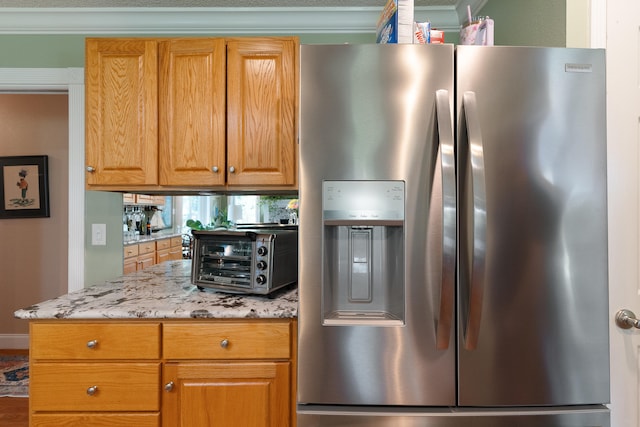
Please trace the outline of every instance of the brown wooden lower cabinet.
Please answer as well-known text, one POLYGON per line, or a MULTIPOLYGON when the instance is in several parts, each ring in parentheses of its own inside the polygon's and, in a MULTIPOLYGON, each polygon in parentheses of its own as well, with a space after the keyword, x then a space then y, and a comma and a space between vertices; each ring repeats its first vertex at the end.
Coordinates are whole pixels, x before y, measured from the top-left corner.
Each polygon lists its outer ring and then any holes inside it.
POLYGON ((51 426, 64 427, 160 427, 160 414, 155 414, 136 413, 128 414, 112 414, 108 413, 94 414, 84 414, 82 413, 76 414, 39 413, 31 416, 30 427, 51 427, 51 426))
POLYGON ((286 362, 178 362, 166 364, 163 371, 163 380, 165 391, 163 398, 162 419, 162 427, 188 426, 217 427, 238 427, 257 426, 272 427, 289 426, 291 413, 290 384, 290 363, 286 362))
POLYGON ((166 427, 288 427, 296 425, 295 387, 297 321, 293 319, 273 319, 152 320, 94 321, 70 320, 33 320, 30 324, 30 427, 103 427, 107 426, 166 427))
POLYGON ((142 270, 156 264, 171 260, 178 260, 182 259, 182 236, 173 236, 175 237, 149 241, 131 245, 124 246, 123 253, 123 274, 127 274, 142 270))
POLYGON ((156 256, 155 263, 159 264, 166 261, 173 260, 178 260, 182 259, 182 236, 177 236, 175 237, 158 240, 156 242, 156 256))

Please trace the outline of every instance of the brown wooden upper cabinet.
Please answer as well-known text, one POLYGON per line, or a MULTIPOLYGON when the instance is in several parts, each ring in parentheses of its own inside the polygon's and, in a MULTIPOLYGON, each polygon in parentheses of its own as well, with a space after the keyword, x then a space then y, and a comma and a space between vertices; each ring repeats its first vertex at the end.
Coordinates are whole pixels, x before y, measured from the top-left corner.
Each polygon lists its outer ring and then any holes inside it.
POLYGON ((297 146, 298 54, 299 40, 295 37, 249 37, 245 38, 178 38, 174 39, 118 38, 91 38, 86 40, 86 181, 88 189, 134 191, 174 191, 204 188, 265 189, 295 190, 297 186, 297 146))

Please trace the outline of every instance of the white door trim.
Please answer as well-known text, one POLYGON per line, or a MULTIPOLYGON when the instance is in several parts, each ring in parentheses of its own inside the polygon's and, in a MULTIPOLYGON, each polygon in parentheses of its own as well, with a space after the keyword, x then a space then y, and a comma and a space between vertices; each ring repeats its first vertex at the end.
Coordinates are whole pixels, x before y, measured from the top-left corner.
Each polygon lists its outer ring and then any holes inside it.
POLYGON ((0 92, 20 93, 49 92, 68 92, 69 135, 68 206, 68 292, 84 288, 84 230, 85 216, 84 201, 85 197, 84 188, 84 68, 0 68, 0 92))

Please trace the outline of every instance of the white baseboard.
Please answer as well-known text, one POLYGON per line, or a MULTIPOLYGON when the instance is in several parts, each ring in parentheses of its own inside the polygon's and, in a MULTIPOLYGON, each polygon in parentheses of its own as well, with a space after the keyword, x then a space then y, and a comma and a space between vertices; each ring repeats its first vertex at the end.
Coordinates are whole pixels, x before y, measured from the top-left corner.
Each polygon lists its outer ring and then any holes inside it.
POLYGON ((0 334, 0 349, 29 349, 29 334, 0 334))

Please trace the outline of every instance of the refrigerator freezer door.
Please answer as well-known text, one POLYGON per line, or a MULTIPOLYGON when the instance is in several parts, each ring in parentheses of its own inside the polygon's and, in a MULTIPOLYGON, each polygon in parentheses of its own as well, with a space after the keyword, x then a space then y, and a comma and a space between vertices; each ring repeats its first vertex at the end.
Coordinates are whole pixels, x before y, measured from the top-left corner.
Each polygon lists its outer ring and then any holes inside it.
POLYGON ((458 404, 465 406, 514 406, 606 403, 609 399, 605 91, 604 50, 461 46, 457 48, 459 247, 459 377, 458 404), (482 160, 483 174, 479 170, 478 159, 482 160))
MULTIPOLYGON (((455 344, 453 308, 455 261, 455 186, 453 182, 453 47, 449 45, 303 45, 301 49, 300 198, 299 372, 298 401, 302 403, 357 405, 430 405, 443 406, 455 404, 455 344), (353 213, 354 224, 350 229, 346 217, 336 220, 323 216, 323 184, 328 182, 331 192, 366 180, 404 192, 392 200, 404 200, 404 217, 397 221, 375 220, 369 205, 380 195, 355 203, 363 212, 353 213), (327 316, 331 304, 339 306, 341 296, 350 296, 344 303, 345 310, 332 318, 327 316), (338 288, 350 279, 353 292, 355 276, 358 280, 356 295, 338 288), (380 293, 389 295, 388 304, 376 304, 380 293), (343 242, 346 250, 333 258, 330 251, 338 252, 343 242), (393 264, 389 269, 378 265, 381 260, 393 264), (354 309, 353 321, 348 320, 348 310, 354 309), (451 282, 451 287, 441 287, 446 280, 451 282), (386 243, 379 243, 377 236, 383 236, 386 243), (396 292, 404 292, 398 300, 396 292)), ((353 197, 364 197, 368 184, 353 197)))

